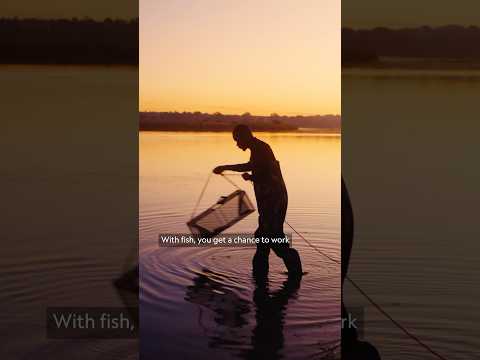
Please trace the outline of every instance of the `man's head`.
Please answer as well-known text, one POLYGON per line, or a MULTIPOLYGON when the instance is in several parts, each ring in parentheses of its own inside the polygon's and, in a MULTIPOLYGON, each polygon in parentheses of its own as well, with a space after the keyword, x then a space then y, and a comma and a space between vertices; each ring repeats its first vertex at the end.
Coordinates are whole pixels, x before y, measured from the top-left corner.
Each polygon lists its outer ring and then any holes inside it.
POLYGON ((251 144, 254 137, 250 129, 247 125, 237 125, 233 130, 233 137, 236 142, 238 147, 245 151, 246 149, 250 147, 251 144))

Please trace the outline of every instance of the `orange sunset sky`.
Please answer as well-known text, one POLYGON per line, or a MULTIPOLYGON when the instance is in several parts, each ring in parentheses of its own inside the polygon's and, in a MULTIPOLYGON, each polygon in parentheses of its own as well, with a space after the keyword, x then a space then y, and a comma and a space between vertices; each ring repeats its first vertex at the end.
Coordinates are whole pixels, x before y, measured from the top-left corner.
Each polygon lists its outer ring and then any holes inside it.
POLYGON ((340 114, 340 93, 341 5, 340 0, 168 0, 140 0, 140 111, 199 111, 213 113, 237 114, 247 112, 261 115, 275 112, 284 115, 311 114, 340 114))

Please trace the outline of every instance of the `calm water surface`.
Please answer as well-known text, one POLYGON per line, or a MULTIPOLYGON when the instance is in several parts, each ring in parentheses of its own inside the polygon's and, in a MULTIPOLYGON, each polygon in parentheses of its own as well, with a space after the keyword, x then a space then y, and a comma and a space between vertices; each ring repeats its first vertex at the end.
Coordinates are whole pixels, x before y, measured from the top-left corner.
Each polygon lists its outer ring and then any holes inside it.
MULTIPOLYGON (((255 248, 158 248, 158 233, 188 232, 186 224, 208 175, 217 164, 248 162, 249 151, 241 152, 227 133, 165 133, 141 132, 140 137, 140 254, 141 288, 140 296, 141 348, 141 359, 173 358, 192 359, 202 357, 216 359, 245 358, 332 359, 338 351, 340 323, 340 269, 317 253, 295 235, 292 242, 300 254, 306 273, 298 287, 288 283, 283 263, 272 253, 270 257, 270 273, 268 286, 256 288, 251 275, 251 262, 255 248)), ((314 244, 333 257, 340 258, 340 219, 339 196, 340 174, 340 137, 332 135, 306 134, 278 134, 260 133, 256 135, 270 144, 280 162, 289 193, 289 205, 287 220, 314 244)), ((235 189, 220 176, 214 176, 198 209, 204 209, 235 189)), ((227 231, 232 232, 253 232, 257 225, 257 215, 254 213, 227 231)), ((238 177, 231 178, 254 200, 252 185, 238 177)))
MULTIPOLYGON (((353 70, 342 73, 342 171, 350 190, 355 216, 356 233, 349 274, 380 304, 395 318, 445 357, 452 360, 468 360, 480 358, 480 289, 477 284, 478 256, 480 250, 478 216, 480 170, 478 166, 478 135, 480 131, 478 104, 480 89, 480 71, 353 70)), ((378 348, 383 358, 394 360, 434 359, 375 310, 348 283, 344 294, 348 305, 364 307, 367 324, 364 336, 378 348)))
POLYGON ((45 308, 54 306, 75 307, 103 306, 108 307, 120 307, 125 305, 112 285, 112 280, 128 268, 128 259, 135 258, 137 246, 137 182, 138 154, 133 149, 137 147, 138 91, 138 69, 125 67, 73 66, 0 66, 1 119, 0 124, 0 188, 2 243, 0 259, 0 359, 134 359, 138 357, 138 340, 108 340, 96 339, 74 340, 53 340, 45 338, 45 308))

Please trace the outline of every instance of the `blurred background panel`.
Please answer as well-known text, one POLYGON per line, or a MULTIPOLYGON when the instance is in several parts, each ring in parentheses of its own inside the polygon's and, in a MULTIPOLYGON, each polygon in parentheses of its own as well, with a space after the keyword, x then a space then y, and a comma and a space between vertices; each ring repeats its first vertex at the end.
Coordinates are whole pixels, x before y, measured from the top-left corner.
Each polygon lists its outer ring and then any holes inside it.
POLYGON ((17 1, 0 4, 2 34, 0 38, 3 51, 0 60, 1 101, 0 114, 0 195, 3 210, 0 225, 2 229, 2 256, 0 262, 0 333, 3 339, 0 349, 1 357, 12 359, 48 359, 69 357, 96 358, 118 354, 117 358, 134 358, 138 356, 137 340, 47 340, 45 330, 45 310, 52 306, 89 306, 122 307, 125 303, 111 282, 136 264, 138 242, 138 2, 124 1, 113 2, 75 1, 53 2, 17 1))
MULTIPOLYGON (((476 275, 480 269, 476 257, 479 250, 476 211, 480 197, 478 186, 480 172, 476 164, 479 131, 477 98, 480 88, 480 56, 475 46, 480 36, 479 21, 473 14, 479 13, 472 1, 460 1, 454 5, 425 1, 420 3, 409 1, 384 3, 372 0, 360 3, 344 0, 342 7, 342 172, 349 189, 355 218, 355 233, 349 275, 380 305, 411 332, 444 357, 451 359, 471 359, 480 353, 480 344, 476 335, 479 331, 478 301, 480 294, 475 284, 476 275)), ((386 359, 423 359, 436 357, 417 344, 382 315, 347 282, 342 296, 347 307, 365 307, 365 323, 364 339, 372 343, 386 359)))

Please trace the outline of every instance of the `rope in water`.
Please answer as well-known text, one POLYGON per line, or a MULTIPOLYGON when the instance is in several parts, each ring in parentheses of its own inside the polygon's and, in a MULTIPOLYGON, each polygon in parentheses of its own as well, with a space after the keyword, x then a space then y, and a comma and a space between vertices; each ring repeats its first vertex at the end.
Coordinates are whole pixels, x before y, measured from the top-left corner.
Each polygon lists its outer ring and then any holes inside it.
MULTIPOLYGON (((406 335, 433 355, 442 360, 448 360, 441 355, 420 339, 412 333, 401 324, 397 321, 388 313, 377 303, 352 279, 348 275, 345 277, 357 290, 361 294, 382 314, 396 326, 406 335)), ((331 257, 327 254, 323 252, 313 245, 303 236, 294 228, 286 221, 284 222, 300 237, 311 247, 319 253, 328 259, 336 263, 341 265, 341 262, 331 257)))
POLYGON ((332 257, 325 253, 320 250, 312 244, 303 236, 291 225, 285 219, 285 223, 300 237, 312 248, 319 253, 331 261, 337 264, 340 264, 341 266, 341 261, 332 257))
MULTIPOLYGON (((447 360, 446 358, 437 352, 412 333, 396 320, 367 294, 356 282, 347 275, 346 279, 355 287, 357 291, 367 299, 367 301, 389 320, 407 336, 421 346, 427 351, 441 360, 447 360)), ((316 247, 291 225, 285 219, 285 223, 314 250, 326 258, 335 263, 341 265, 341 261, 330 256, 316 247)), ((199 198, 195 206, 192 216, 192 219, 202 198, 210 180, 212 173, 210 173, 202 190, 199 198)), ((236 183, 227 177, 233 175, 242 175, 238 174, 222 173, 221 176, 233 186, 239 190, 241 189, 236 183)))

